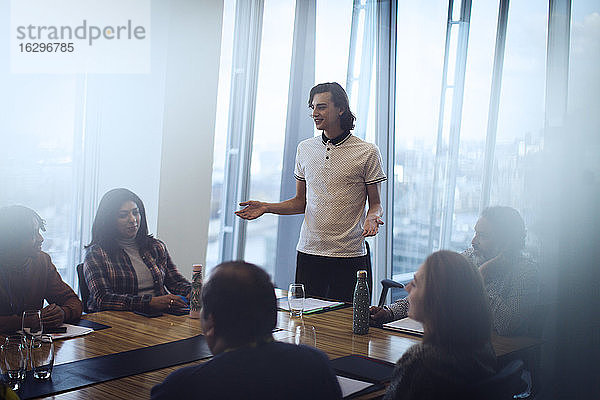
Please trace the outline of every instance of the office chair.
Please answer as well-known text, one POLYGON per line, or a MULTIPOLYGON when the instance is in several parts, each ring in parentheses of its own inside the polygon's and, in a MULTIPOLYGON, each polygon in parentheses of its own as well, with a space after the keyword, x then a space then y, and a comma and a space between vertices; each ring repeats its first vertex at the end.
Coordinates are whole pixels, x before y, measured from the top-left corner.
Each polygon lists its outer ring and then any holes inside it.
POLYGON ((477 383, 467 388, 464 399, 506 400, 512 400, 515 395, 521 393, 525 387, 525 383, 522 379, 522 375, 524 367, 523 361, 519 360, 513 360, 495 375, 477 383))
POLYGON ((90 295, 88 287, 84 277, 83 268, 84 264, 82 263, 76 267, 80 292, 83 306, 83 310, 86 314, 91 312, 88 307, 88 300, 90 295))
POLYGON ((383 279, 381 282, 382 286, 383 286, 381 294, 379 299, 378 306, 378 307, 382 307, 385 303, 386 297, 388 292, 390 288, 404 288, 404 284, 388 279, 383 279))

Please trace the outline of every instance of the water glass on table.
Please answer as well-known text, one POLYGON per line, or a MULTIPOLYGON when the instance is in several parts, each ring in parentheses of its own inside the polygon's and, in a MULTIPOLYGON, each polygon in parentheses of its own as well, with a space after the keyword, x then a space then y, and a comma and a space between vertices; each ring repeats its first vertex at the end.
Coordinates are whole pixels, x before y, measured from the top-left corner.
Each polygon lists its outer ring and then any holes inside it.
POLYGON ((31 343, 30 350, 31 370, 32 368, 34 378, 39 379, 49 379, 51 376, 54 360, 54 346, 51 335, 41 335, 36 337, 32 338, 31 343))
POLYGON ((302 317, 303 312, 304 308, 305 295, 304 284, 299 284, 293 283, 289 285, 288 294, 288 303, 291 317, 302 317))
POLYGON ((41 310, 25 310, 22 315, 22 331, 24 334, 34 336, 41 335, 43 329, 41 315, 41 310))
POLYGON ((317 345, 316 334, 316 330, 314 326, 304 324, 296 326, 294 334, 294 343, 298 345, 302 344, 307 345, 314 347, 318 346, 317 345))
MULTIPOLYGON (((27 336, 23 334, 14 334, 12 335, 6 336, 4 344, 10 345, 12 344, 21 345, 23 350, 23 354, 25 359, 25 366, 28 367, 29 347, 29 340, 27 336)), ((25 376, 25 372, 23 372, 23 379, 25 376)))
POLYGON ((6 342, 0 347, 0 368, 3 378, 6 383, 13 391, 17 391, 21 386, 26 374, 26 350, 21 343, 13 342, 6 342))

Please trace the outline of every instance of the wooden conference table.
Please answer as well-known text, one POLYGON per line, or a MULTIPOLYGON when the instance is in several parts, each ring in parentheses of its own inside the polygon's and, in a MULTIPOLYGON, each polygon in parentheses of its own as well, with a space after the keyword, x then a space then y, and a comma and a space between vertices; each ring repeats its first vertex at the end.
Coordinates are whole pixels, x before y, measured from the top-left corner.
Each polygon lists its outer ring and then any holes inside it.
MULTIPOLYGON (((129 312, 105 311, 86 315, 82 318, 111 326, 111 328, 93 332, 85 336, 63 340, 55 342, 56 355, 55 365, 174 341, 191 337, 201 333, 201 321, 184 316, 175 316, 166 314, 157 318, 148 318, 129 312)), ((276 340, 293 343, 299 339, 314 345, 326 353, 331 359, 352 354, 359 354, 391 362, 395 362, 411 345, 419 342, 419 338, 371 327, 368 335, 352 335, 352 308, 348 307, 319 314, 306 315, 301 319, 290 319, 288 312, 278 311, 278 331, 273 334, 276 340), (309 332, 308 336, 298 334, 302 332, 309 332)), ((197 364, 206 360, 176 366, 96 384, 50 397, 56 399, 148 399, 152 387, 163 380, 171 372, 184 366, 197 364)), ((499 358, 540 345, 540 340, 528 338, 510 338, 494 337, 493 344, 499 358)))

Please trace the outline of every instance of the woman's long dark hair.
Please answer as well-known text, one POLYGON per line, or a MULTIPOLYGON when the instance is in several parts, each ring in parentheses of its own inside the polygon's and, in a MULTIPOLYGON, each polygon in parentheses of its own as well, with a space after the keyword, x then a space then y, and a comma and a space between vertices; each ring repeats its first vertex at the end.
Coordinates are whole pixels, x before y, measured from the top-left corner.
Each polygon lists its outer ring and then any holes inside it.
POLYGON ((423 323, 425 327, 424 342, 445 348, 450 350, 454 349, 477 348, 490 341, 491 329, 492 325, 490 311, 481 276, 465 257, 455 252, 442 250, 431 254, 424 263, 424 312, 423 323))
POLYGON ((99 245, 108 253, 111 258, 115 257, 119 249, 117 242, 119 235, 116 223, 119 211, 123 204, 128 201, 134 202, 138 207, 140 214, 140 225, 135 240, 141 251, 150 247, 152 236, 148 234, 148 231, 145 208, 143 202, 136 194, 129 190, 124 188, 117 188, 109 191, 102 197, 92 227, 92 241, 85 247, 87 248, 93 245, 99 245))

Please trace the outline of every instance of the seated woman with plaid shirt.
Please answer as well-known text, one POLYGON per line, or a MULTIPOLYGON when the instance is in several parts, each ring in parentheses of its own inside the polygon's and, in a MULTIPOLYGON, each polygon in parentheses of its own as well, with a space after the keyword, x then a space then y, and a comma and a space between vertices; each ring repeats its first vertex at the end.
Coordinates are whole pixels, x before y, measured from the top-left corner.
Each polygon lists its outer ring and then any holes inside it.
POLYGON ((139 196, 126 189, 120 188, 111 190, 104 195, 97 210, 92 229, 92 242, 88 245, 84 265, 84 276, 90 292, 88 306, 92 311, 109 310, 125 310, 145 312, 158 312, 187 306, 178 295, 190 297, 191 283, 180 274, 171 259, 164 243, 148 234, 148 230, 144 205, 139 196))

